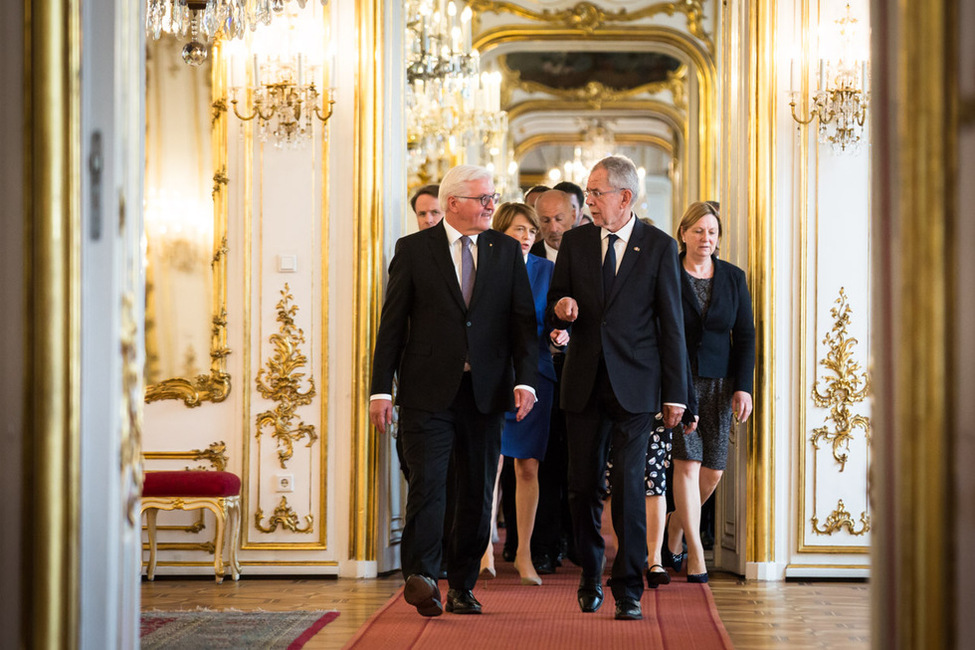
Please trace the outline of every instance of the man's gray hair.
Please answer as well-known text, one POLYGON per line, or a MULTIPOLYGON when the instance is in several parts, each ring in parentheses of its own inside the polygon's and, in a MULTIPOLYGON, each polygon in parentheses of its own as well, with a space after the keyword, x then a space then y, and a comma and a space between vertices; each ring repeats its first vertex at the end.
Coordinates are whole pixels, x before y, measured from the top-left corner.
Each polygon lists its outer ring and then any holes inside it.
POLYGON ((594 164, 593 169, 602 168, 607 172, 607 179, 612 188, 627 189, 632 193, 631 204, 635 203, 640 193, 640 181, 636 166, 631 159, 622 155, 611 155, 594 164))
POLYGON ((467 183, 485 179, 493 180, 493 175, 487 168, 471 165, 459 165, 450 169, 440 183, 439 198, 441 208, 446 211, 447 207, 447 197, 467 196, 467 183))

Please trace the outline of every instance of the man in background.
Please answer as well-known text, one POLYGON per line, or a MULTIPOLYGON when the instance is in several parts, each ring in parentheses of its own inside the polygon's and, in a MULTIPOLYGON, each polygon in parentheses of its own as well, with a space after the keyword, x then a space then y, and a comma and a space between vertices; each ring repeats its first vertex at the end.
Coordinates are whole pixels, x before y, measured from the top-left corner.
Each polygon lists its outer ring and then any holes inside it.
POLYGON ((539 217, 540 231, 540 241, 535 244, 530 252, 535 255, 549 259, 552 263, 556 261, 564 232, 572 228, 575 222, 576 213, 571 204, 571 195, 560 190, 550 190, 540 194, 535 207, 539 217))
POLYGON ((424 230, 438 224, 444 216, 440 206, 439 197, 439 185, 435 184, 431 184, 419 188, 410 200, 411 207, 416 217, 419 230, 424 230))
POLYGON ((590 220, 585 213, 585 197, 583 189, 574 183, 567 181, 563 181, 555 185, 553 189, 562 191, 570 195, 570 201, 574 214, 574 220, 571 228, 577 227, 590 220))
POLYGON ((532 207, 535 207, 536 202, 541 194, 552 189, 544 185, 537 185, 530 188, 524 195, 524 203, 532 207))

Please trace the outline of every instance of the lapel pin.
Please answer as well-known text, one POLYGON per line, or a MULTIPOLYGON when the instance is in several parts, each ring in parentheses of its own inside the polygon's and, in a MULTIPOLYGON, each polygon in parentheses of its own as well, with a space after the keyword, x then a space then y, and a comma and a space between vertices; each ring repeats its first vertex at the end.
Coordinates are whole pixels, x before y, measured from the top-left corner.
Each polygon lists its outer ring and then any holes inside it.
POLYGON ((638 252, 640 251, 640 247, 635 246, 633 249, 634 251, 638 252))

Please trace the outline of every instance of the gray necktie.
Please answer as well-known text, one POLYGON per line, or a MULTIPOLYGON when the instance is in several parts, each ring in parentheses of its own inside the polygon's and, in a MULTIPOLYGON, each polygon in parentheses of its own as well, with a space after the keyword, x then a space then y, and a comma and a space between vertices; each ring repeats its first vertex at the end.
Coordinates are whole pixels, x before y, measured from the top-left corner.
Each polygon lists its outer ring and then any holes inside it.
POLYGON ((461 283, 462 293, 466 304, 469 306, 473 290, 475 278, 475 268, 472 253, 470 248, 471 240, 469 236, 465 235, 461 237, 461 283))

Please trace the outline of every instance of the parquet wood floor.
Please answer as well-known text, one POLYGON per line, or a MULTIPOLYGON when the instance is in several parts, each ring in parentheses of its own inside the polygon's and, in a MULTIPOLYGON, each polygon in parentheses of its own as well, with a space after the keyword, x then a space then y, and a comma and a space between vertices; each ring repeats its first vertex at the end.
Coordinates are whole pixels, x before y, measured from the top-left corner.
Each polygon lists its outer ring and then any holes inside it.
MULTIPOLYGON (((740 650, 828 648, 869 649, 869 585, 862 582, 798 582, 776 583, 745 581, 728 574, 713 573, 710 584, 718 610, 736 648, 740 650)), ((142 582, 142 610, 195 608, 273 610, 308 609, 337 610, 342 614, 305 645, 310 650, 339 650, 366 620, 400 588, 403 579, 396 575, 380 579, 282 578, 243 576, 238 583, 228 580, 220 585, 209 579, 159 577, 153 582, 142 582)))

